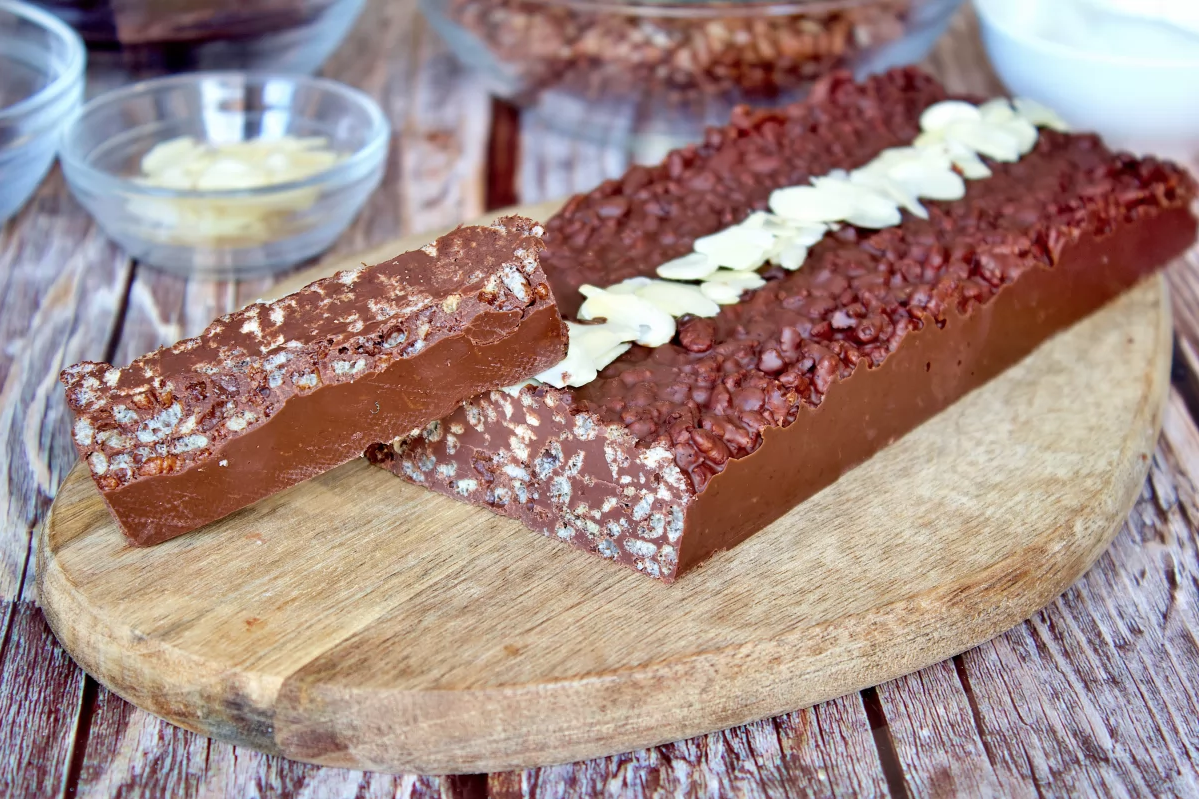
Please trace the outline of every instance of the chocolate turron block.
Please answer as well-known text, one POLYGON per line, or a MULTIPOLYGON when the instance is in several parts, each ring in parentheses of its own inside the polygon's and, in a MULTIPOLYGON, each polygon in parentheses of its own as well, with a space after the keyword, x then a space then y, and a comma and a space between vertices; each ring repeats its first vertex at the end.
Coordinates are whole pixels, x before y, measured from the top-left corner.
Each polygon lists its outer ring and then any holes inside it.
POLYGON ((507 217, 489 226, 459 228, 432 244, 379 265, 341 272, 272 303, 258 303, 214 321, 201 335, 142 357, 123 369, 102 363, 83 363, 66 369, 61 376, 75 416, 73 438, 114 516, 133 543, 152 544, 180 535, 359 456, 369 444, 420 428, 482 391, 519 381, 563 359, 568 335, 539 262, 541 228, 525 218, 507 217))
MULTIPOLYGON (((969 182, 962 200, 926 203, 928 220, 905 212, 897 225, 876 231, 845 224, 813 245, 796 272, 769 265, 760 272, 767 283, 709 318, 681 317, 673 341, 655 348, 635 346, 580 389, 527 386, 514 395, 496 391, 477 397, 421 433, 370 451, 368 457, 406 479, 520 520, 535 530, 668 581, 718 551, 735 545, 945 407, 1026 356, 1044 339, 1089 314, 1185 249, 1197 234, 1189 207, 1196 190, 1190 177, 1171 164, 1110 153, 1096 137, 1042 130, 1031 152, 1011 164, 985 159, 992 175, 969 182)), ((947 97, 941 85, 917 70, 899 70, 858 84, 838 75, 818 85, 807 102, 773 112, 738 111, 729 127, 709 131, 703 144, 674 152, 659 167, 639 167, 571 201, 548 223, 543 263, 565 314, 580 306, 579 285, 609 286, 690 252, 694 241, 765 209, 772 190, 871 162, 882 150, 914 142, 923 110, 947 97)))

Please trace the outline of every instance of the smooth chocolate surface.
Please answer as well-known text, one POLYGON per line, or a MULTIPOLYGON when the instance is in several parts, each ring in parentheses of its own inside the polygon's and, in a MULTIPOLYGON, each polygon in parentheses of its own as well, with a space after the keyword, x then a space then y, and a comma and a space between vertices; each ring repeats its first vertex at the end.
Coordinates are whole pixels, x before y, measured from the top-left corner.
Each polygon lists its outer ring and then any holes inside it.
POLYGON ((563 359, 567 334, 539 262, 541 228, 530 220, 510 216, 489 226, 459 228, 431 245, 376 266, 341 272, 270 304, 258 303, 217 320, 200 336, 147 355, 120 369, 101 363, 83 363, 63 371, 62 380, 75 415, 74 441, 122 530, 136 544, 151 544, 185 533, 359 456, 369 444, 417 430, 480 391, 520 381, 563 359))
MULTIPOLYGON (((530 527, 668 581, 718 550, 734 545, 957 399, 1027 355, 1044 339, 1092 312, 1185 249, 1195 238, 1194 181, 1174 164, 1110 153, 1096 137, 1042 131, 1035 150, 1014 164, 988 162, 994 176, 970 183, 962 201, 928 203, 928 221, 905 214, 900 226, 875 232, 847 226, 813 247, 804 266, 796 272, 766 269, 768 284, 710 319, 682 319, 674 342, 651 350, 636 346, 581 389, 529 388, 516 397, 494 392, 474 400, 424 433, 372 451, 370 457, 405 478, 520 519, 530 527)), ((577 308, 579 284, 610 285, 687 252, 693 241, 764 207, 771 190, 840 168, 855 169, 887 147, 909 143, 917 134, 920 111, 947 95, 930 77, 908 68, 855 84, 838 75, 822 83, 807 102, 778 112, 743 113, 699 146, 672 154, 660 167, 640 168, 572 200, 547 225, 546 271, 564 308, 577 308)))

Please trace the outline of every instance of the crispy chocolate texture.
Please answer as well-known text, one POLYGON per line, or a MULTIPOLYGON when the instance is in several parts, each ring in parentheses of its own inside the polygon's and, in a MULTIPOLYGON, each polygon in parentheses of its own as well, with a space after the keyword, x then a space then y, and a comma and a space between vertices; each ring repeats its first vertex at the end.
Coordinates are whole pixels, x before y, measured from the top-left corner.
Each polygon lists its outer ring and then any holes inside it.
POLYGON ((65 369, 61 375, 75 419, 72 437, 116 520, 134 544, 153 544, 187 532, 359 456, 369 444, 420 429, 479 392, 520 381, 562 360, 568 337, 539 260, 542 228, 528 219, 508 216, 489 226, 461 227, 430 245, 379 265, 341 272, 272 303, 257 303, 216 320, 199 336, 143 356, 124 369, 90 361, 65 369))
MULTIPOLYGON (((1173 164, 1108 152, 1096 137, 1041 131, 1036 149, 1016 164, 989 163, 994 177, 969 183, 964 200, 928 203, 928 221, 905 214, 901 225, 877 232, 846 226, 814 246, 800 271, 764 270, 768 284, 711 319, 681 319, 675 342, 653 349, 634 347, 581 389, 525 388, 517 397, 498 392, 476 398, 420 435, 372 449, 367 456, 407 479, 518 519, 534 529, 669 582, 715 552, 733 546, 967 393, 1025 357, 1043 340, 1088 315, 1180 253, 1195 239, 1194 180, 1173 164)), ((674 153, 659 167, 637 169, 569 202, 547 225, 546 267, 563 307, 578 308, 577 285, 615 283, 689 251, 692 241, 765 208, 770 191, 838 168, 855 169, 885 149, 914 139, 921 110, 947 95, 930 77, 908 68, 856 84, 838 75, 819 85, 808 102, 776 112, 739 113, 728 128, 711 131, 702 145, 674 153)))

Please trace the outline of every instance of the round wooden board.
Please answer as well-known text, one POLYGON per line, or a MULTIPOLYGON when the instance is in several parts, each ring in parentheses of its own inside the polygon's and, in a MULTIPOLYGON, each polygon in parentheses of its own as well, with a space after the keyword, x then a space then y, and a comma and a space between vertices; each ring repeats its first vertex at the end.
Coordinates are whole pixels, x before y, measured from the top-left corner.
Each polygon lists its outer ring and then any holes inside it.
MULTIPOLYGON (((1014 369, 956 404, 757 535, 669 587, 537 535, 514 522, 416 488, 359 460, 262 502, 196 533, 145 550, 126 547, 85 469, 75 468, 59 492, 38 549, 39 596, 51 626, 71 655, 100 682, 140 707, 201 733, 300 760, 383 771, 439 773, 496 771, 593 757, 675 740, 794 710, 908 673, 975 646, 1027 618, 1077 579, 1110 543, 1143 484, 1168 388, 1171 324, 1164 280, 1154 279, 1045 345, 1014 369)), ((389 246, 409 250, 430 237, 389 246)))

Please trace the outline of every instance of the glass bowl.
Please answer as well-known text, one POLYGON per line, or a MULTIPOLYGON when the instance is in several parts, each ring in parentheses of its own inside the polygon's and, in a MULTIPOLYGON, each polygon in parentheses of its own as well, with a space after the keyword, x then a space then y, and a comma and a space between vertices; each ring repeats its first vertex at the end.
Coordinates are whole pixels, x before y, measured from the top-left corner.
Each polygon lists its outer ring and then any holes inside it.
POLYGON ((231 72, 188 74, 142 82, 102 95, 86 104, 64 132, 60 157, 70 189, 111 238, 144 263, 182 274, 218 278, 251 276, 285 269, 326 250, 351 223, 383 176, 391 129, 380 107, 362 92, 330 80, 305 76, 231 72), (322 151, 337 154, 337 162, 309 176, 258 188, 168 188, 160 181, 148 182, 143 161, 157 146, 187 137, 218 152, 236 142, 266 142, 269 147, 312 137, 320 138, 322 151))
POLYGON ((142 0, 104 0, 37 0, 37 4, 59 16, 80 33, 90 49, 92 72, 112 84, 189 71, 228 69, 255 71, 314 73, 346 36, 364 6, 365 0, 142 0))
POLYGON ((815 79, 835 69, 849 68, 861 75, 920 60, 943 30, 962 0, 793 0, 779 3, 742 0, 420 0, 424 13, 460 59, 478 70, 495 94, 534 109, 548 126, 583 136, 611 141, 630 134, 686 141, 698 139, 706 125, 726 123, 733 105, 781 105, 802 98, 815 79))
POLYGON ((82 101, 86 55, 82 41, 70 28, 52 16, 25 3, 0 0, 0 224, 13 215, 28 200, 53 164, 62 124, 82 101))

